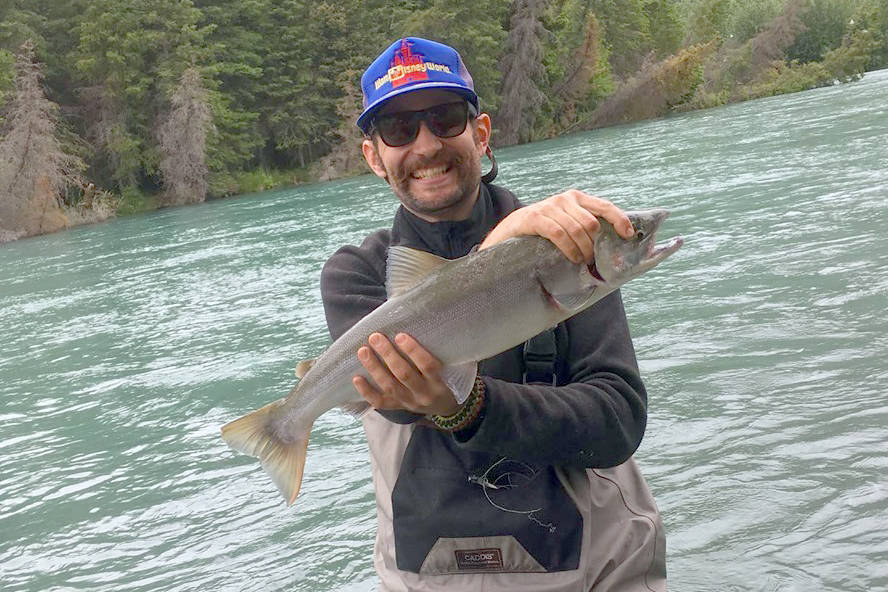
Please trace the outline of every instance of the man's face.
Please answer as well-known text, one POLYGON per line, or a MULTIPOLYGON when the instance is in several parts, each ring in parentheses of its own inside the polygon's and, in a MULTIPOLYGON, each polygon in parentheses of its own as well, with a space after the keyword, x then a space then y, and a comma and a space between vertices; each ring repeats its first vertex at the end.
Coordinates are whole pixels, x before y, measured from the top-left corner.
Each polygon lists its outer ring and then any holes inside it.
MULTIPOLYGON (((363 149, 365 158, 373 171, 389 183, 393 191, 406 208, 420 217, 430 221, 462 219, 469 215, 477 197, 481 173, 481 155, 485 153, 490 133, 490 120, 485 113, 470 121, 462 134, 451 138, 441 138, 431 132, 424 121, 420 125, 418 134, 415 140, 401 147, 389 147, 374 133, 373 140, 364 140, 363 149)), ((426 90, 412 92, 392 99, 380 110, 379 115, 404 111, 416 111, 439 105, 463 100, 458 94, 440 90, 426 90)))

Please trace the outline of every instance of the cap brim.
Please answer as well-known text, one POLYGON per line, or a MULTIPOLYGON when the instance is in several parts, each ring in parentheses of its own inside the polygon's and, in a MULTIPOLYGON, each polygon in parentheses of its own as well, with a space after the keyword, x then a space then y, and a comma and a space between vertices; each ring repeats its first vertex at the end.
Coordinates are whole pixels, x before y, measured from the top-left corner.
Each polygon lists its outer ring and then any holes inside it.
POLYGON ((367 134, 370 122, 377 111, 388 101, 395 97, 412 92, 423 90, 436 89, 451 91, 463 96, 469 101, 480 111, 479 100, 476 93, 472 90, 464 86, 457 83, 450 83, 438 81, 430 81, 432 82, 413 84, 401 89, 394 90, 368 105, 357 120, 356 125, 367 134))

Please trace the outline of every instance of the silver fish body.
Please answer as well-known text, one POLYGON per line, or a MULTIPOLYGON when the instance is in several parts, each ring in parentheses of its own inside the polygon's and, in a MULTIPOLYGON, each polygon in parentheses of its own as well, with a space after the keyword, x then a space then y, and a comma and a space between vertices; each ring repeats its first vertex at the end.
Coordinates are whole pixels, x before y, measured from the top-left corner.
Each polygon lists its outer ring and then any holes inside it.
POLYGON ((511 348, 583 310, 632 279, 650 269, 680 248, 682 242, 679 237, 662 247, 655 247, 655 232, 668 214, 664 209, 627 213, 636 230, 635 237, 623 240, 608 222, 601 220, 602 229, 595 241, 595 261, 591 265, 571 263, 551 242, 540 237, 517 237, 453 261, 404 247, 390 247, 387 268, 388 300, 335 341, 315 362, 286 397, 222 427, 222 436, 233 448, 258 457, 290 505, 294 501, 300 487, 309 432, 316 418, 335 407, 367 408, 351 384, 354 375, 367 375, 355 354, 372 333, 379 332, 391 338, 398 333, 411 334, 444 364, 443 378, 455 393, 468 393, 477 372, 477 363, 511 348))

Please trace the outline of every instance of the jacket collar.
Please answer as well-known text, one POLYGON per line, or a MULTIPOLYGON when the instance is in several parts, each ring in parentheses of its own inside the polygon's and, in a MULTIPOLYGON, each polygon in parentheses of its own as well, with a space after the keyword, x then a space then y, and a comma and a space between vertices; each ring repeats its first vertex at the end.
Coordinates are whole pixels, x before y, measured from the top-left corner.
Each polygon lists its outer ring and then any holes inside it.
POLYGON ((504 189, 481 183, 479 196, 468 219, 453 221, 429 222, 416 216, 402 206, 396 212, 393 223, 391 244, 405 246, 425 251, 450 259, 454 259, 466 255, 476 245, 480 244, 489 231, 504 217, 521 205, 513 195, 504 189))

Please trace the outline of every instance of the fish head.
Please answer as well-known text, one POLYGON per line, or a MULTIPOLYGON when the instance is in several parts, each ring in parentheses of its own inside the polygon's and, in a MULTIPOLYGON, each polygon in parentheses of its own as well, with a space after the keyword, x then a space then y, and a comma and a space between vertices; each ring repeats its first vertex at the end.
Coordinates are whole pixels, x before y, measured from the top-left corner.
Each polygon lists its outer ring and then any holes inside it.
POLYGON ((667 209, 653 209, 649 210, 626 212, 635 229, 635 234, 628 239, 621 238, 610 223, 599 218, 601 229, 594 245, 594 261, 588 267, 589 273, 596 279, 614 289, 650 270, 678 250, 683 244, 682 237, 676 237, 663 245, 656 245, 656 233, 662 223, 670 215, 667 209))

